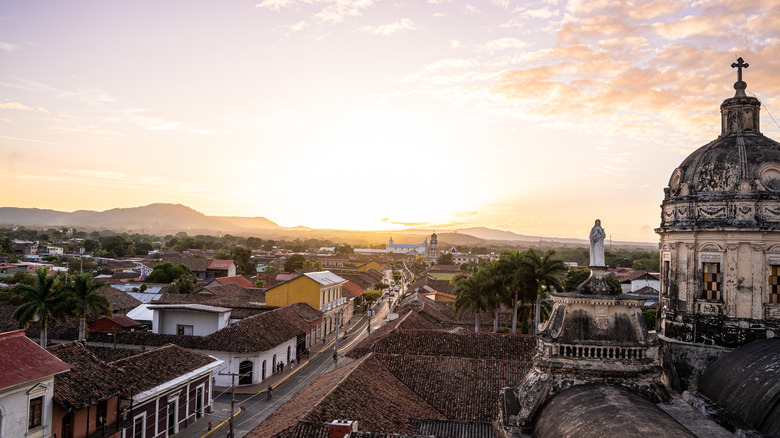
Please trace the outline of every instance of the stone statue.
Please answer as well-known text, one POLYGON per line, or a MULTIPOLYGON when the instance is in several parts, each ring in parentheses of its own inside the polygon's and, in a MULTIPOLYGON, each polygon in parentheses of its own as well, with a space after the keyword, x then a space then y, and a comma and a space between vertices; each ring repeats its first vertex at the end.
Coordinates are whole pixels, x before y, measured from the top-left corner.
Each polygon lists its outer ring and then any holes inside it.
POLYGON ((606 234, 604 230, 601 226, 601 221, 597 219, 594 226, 591 230, 590 235, 590 266, 605 266, 604 241, 606 234))

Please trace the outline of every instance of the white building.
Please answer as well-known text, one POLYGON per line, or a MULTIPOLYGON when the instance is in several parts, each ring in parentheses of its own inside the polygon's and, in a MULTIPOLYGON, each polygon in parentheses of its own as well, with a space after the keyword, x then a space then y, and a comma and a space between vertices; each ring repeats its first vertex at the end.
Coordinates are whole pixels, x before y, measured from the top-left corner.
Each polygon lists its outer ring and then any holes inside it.
POLYGON ((26 337, 23 330, 0 333, 0 438, 13 438, 17 437, 34 438, 48 438, 52 436, 52 424, 54 381, 54 375, 69 370, 71 367, 26 337))

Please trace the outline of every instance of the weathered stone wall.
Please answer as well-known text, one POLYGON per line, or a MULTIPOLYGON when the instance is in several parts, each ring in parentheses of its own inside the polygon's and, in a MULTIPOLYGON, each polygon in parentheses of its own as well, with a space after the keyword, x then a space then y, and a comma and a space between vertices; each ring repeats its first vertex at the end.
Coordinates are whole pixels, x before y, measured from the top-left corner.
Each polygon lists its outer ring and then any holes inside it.
POLYGON ((681 389, 696 388, 699 379, 708 366, 715 362, 718 358, 731 351, 731 349, 722 347, 681 342, 667 338, 660 338, 670 353, 681 389))

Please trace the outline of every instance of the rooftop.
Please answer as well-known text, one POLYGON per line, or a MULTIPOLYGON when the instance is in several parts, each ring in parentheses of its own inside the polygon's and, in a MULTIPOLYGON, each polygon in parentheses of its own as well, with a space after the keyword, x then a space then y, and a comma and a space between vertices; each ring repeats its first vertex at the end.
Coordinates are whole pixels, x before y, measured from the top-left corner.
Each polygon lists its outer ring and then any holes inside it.
POLYGON ((0 334, 0 390, 20 384, 50 376, 69 370, 71 366, 56 357, 25 336, 24 330, 17 330, 0 334))

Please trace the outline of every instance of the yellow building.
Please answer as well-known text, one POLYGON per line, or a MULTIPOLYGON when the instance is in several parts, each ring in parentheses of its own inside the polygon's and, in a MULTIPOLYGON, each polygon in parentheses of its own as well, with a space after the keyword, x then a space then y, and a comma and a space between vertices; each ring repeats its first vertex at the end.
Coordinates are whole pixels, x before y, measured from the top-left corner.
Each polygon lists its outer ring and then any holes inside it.
POLYGON ((368 262, 357 266, 357 270, 360 272, 365 272, 372 269, 379 271, 381 271, 382 265, 375 261, 372 260, 368 262))
POLYGON ((341 287, 347 280, 328 271, 316 272, 306 273, 286 282, 268 289, 265 296, 266 305, 280 307, 302 302, 322 311, 324 314, 322 322, 316 333, 318 339, 327 335, 335 330, 337 325, 341 326, 352 317, 352 299, 345 297, 341 287))

